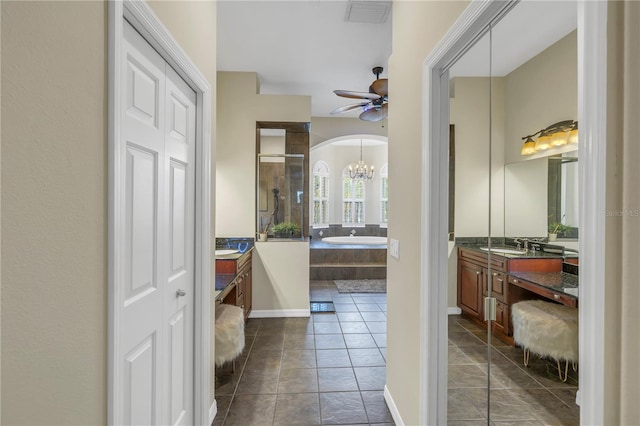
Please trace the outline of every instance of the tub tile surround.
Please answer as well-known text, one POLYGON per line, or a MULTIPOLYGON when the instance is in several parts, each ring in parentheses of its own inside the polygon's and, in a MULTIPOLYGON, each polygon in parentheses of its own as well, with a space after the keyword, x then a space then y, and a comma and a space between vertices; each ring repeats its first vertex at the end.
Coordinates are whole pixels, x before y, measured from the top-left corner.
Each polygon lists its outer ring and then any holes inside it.
POLYGON ((327 227, 318 228, 310 227, 309 234, 312 240, 319 241, 324 237, 345 236, 349 236, 351 231, 355 229, 357 236, 378 236, 387 237, 387 228, 376 224, 368 224, 363 227, 352 227, 344 226, 341 224, 331 224, 327 227), (322 237, 320 234, 322 231, 322 237))
POLYGON ((236 364, 236 372, 232 373, 229 365, 216 370, 216 397, 218 412, 213 425, 309 425, 334 424, 393 425, 393 420, 384 400, 383 391, 386 380, 385 352, 386 342, 386 294, 340 294, 332 281, 315 281, 310 284, 311 297, 320 294, 337 304, 349 306, 349 315, 339 315, 335 313, 312 314, 310 318, 252 318, 247 322, 245 330, 246 347, 236 364), (365 317, 366 313, 371 311, 374 304, 378 315, 365 317), (378 330, 374 334, 370 329, 378 330))
POLYGON ((387 248, 381 245, 335 244, 328 244, 320 241, 323 237, 342 236, 349 236, 352 229, 356 229, 356 236, 381 236, 386 237, 387 229, 376 225, 367 225, 363 227, 342 227, 342 225, 330 225, 329 228, 310 228, 310 280, 339 280, 362 279, 386 279, 386 268, 387 248), (323 234, 321 238, 319 234, 321 230, 323 234))

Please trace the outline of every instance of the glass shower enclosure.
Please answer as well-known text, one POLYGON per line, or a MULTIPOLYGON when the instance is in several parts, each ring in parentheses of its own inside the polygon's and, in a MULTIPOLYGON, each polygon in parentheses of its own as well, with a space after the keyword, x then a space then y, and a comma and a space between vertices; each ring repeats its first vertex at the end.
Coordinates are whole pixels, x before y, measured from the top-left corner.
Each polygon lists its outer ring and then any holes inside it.
POLYGON ((302 239, 305 203, 305 183, 304 154, 258 154, 257 187, 257 220, 256 227, 259 241, 265 241, 267 237, 271 238, 292 239, 302 239))

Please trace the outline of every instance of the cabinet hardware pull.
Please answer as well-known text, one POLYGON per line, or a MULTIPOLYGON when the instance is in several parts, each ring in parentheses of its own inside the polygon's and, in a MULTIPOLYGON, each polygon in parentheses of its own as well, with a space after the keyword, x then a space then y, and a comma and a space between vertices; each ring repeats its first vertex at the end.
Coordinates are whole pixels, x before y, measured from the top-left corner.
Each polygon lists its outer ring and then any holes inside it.
POLYGON ((180 289, 179 288, 176 292, 176 297, 182 297, 186 295, 186 292, 184 290, 180 289))
POLYGON ((560 295, 556 294, 553 294, 555 295, 553 296, 555 300, 556 300, 560 299, 560 295))
POLYGON ((514 283, 517 284, 518 282, 518 280, 516 279, 514 279, 514 283))
POLYGON ((498 274, 499 273, 495 272, 494 271, 493 276, 497 276, 498 274))
POLYGON ((480 275, 480 271, 476 271, 476 275, 480 275))

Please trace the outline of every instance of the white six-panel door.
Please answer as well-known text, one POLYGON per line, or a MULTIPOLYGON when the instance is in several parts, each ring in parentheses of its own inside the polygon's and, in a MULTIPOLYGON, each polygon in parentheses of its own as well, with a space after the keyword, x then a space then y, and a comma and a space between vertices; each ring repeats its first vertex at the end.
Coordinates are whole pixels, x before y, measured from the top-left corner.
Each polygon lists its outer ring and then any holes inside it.
POLYGON ((117 391, 121 399, 123 418, 115 420, 118 424, 135 425, 193 425, 194 272, 195 122, 195 94, 168 64, 129 24, 124 22, 123 94, 122 141, 124 152, 125 175, 122 180, 126 197, 124 205, 125 276, 119 289, 121 316, 118 360, 123 376, 119 382, 123 387, 117 391))

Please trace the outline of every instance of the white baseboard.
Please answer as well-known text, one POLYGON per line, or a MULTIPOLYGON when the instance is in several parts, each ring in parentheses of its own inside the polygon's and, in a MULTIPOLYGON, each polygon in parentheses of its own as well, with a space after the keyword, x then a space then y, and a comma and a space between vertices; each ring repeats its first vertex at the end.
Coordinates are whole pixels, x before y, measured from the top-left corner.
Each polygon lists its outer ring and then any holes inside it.
POLYGON ((448 307, 447 310, 448 315, 460 315, 462 312, 461 308, 457 307, 448 307))
POLYGON ((310 317, 310 309, 285 309, 283 310, 252 310, 248 318, 264 318, 287 317, 310 317))
POLYGON ((209 425, 212 425, 213 422, 217 413, 217 403, 215 399, 214 400, 209 410, 209 425))
POLYGON ((384 387, 384 398, 386 402, 393 419, 396 426, 403 426, 405 425, 402 419, 395 403, 386 385, 384 387))

